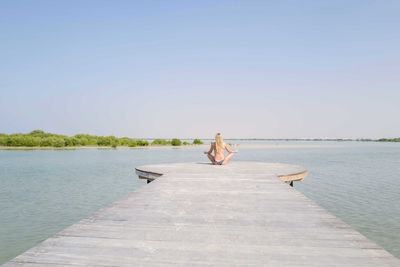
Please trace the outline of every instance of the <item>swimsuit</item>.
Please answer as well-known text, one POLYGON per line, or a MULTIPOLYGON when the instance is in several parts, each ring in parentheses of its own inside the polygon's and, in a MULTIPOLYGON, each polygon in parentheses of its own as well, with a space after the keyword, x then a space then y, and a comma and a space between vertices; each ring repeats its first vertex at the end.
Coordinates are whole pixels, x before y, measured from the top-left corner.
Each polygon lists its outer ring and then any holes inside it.
POLYGON ((215 161, 215 163, 213 164, 218 165, 222 165, 224 161, 224 159, 223 159, 219 161, 215 161))

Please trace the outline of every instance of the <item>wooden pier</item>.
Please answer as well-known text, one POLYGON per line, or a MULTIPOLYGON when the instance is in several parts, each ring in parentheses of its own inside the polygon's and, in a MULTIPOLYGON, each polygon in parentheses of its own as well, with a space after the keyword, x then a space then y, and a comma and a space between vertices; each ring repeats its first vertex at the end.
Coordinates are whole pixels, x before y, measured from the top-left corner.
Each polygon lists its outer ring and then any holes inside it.
POLYGON ((286 183, 302 180, 307 173, 302 167, 293 165, 251 162, 233 162, 225 167, 199 163, 188 163, 153 165, 138 167, 136 171, 139 177, 152 182, 110 206, 102 209, 85 219, 69 227, 8 262, 3 267, 20 266, 32 267, 43 266, 201 266, 358 266, 362 267, 375 266, 400 266, 400 261, 389 253, 322 208, 286 183))

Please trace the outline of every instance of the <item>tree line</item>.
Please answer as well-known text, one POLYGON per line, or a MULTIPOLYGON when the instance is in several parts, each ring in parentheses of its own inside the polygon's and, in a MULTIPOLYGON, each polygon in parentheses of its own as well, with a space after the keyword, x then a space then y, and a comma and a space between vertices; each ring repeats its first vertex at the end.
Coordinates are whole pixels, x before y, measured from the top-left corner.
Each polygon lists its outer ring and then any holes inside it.
MULTIPOLYGON (((179 139, 175 138, 170 140, 162 139, 155 139, 151 142, 144 139, 137 139, 126 137, 105 136, 101 136, 85 134, 79 134, 72 136, 63 135, 45 132, 41 130, 35 130, 26 134, 0 134, 0 146, 15 147, 55 147, 59 148, 66 147, 93 146, 104 146, 115 147, 119 146, 136 147, 143 147, 151 145, 169 145, 174 146, 189 145, 190 143, 186 141, 183 142, 179 139)), ((192 144, 202 144, 203 142, 199 139, 194 139, 192 144)))
POLYGON ((378 139, 378 141, 383 142, 400 142, 400 137, 398 138, 384 138, 378 139))

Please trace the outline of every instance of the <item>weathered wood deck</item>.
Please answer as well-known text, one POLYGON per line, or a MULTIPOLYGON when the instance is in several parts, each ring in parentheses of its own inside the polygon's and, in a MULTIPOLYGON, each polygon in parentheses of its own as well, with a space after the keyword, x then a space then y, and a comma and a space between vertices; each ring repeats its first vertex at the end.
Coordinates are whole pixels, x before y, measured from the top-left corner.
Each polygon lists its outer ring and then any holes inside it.
POLYGON ((173 265, 188 266, 375 266, 400 266, 400 261, 303 195, 281 181, 300 180, 304 178, 305 170, 298 166, 249 162, 233 162, 226 166, 214 166, 206 164, 180 164, 150 165, 137 168, 138 175, 146 179, 157 179, 110 206, 100 210, 91 216, 69 227, 5 264, 4 267, 19 266, 165 266, 173 265))

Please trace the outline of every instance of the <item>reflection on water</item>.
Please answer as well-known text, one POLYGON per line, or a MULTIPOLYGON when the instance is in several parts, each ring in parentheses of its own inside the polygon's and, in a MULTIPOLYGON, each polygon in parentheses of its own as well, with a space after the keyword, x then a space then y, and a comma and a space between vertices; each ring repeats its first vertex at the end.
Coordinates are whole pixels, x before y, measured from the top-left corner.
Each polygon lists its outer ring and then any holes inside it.
MULTIPOLYGON (((142 164, 176 162, 185 162, 206 160, 204 153, 205 146, 188 149, 175 148, 127 149, 95 149, 48 151, 0 151, 0 263, 5 262, 66 227, 86 217, 96 210, 121 198, 130 192, 145 184, 134 175, 134 167, 142 164)), ((331 142, 236 142, 240 151, 233 160, 245 160, 288 163, 304 165, 310 173, 303 183, 294 183, 296 188, 328 210, 398 257, 400 257, 400 199, 400 144, 391 143, 331 142)))

